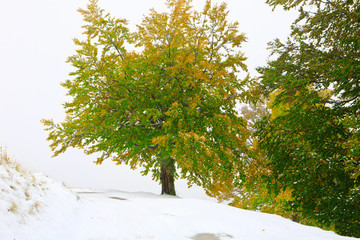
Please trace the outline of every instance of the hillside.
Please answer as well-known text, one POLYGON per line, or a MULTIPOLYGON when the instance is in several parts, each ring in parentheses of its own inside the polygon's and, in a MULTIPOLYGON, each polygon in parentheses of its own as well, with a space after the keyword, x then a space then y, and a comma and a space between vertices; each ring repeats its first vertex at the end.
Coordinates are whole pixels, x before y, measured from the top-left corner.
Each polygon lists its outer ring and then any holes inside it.
POLYGON ((204 200, 182 199, 175 197, 154 195, 149 193, 131 193, 114 190, 105 190, 99 191, 80 189, 69 190, 63 185, 48 178, 42 174, 27 173, 3 157, 0 163, 0 240, 123 240, 127 239, 200 240, 224 240, 228 239, 251 240, 298 240, 302 239, 311 240, 336 240, 355 239, 339 236, 333 233, 312 227, 304 226, 278 216, 243 210, 204 200))

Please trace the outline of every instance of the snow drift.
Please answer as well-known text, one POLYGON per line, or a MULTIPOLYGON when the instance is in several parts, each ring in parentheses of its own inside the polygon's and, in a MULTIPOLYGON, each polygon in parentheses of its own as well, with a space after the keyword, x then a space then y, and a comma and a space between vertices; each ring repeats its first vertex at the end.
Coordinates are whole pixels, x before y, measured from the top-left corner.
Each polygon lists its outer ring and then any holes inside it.
POLYGON ((113 190, 105 190, 99 191, 80 189, 69 190, 62 184, 54 181, 41 174, 35 174, 24 171, 7 161, 1 160, 0 168, 0 240, 112 240, 141 239, 176 240, 224 240, 228 239, 251 240, 333 240, 356 239, 339 236, 331 232, 312 227, 304 226, 278 216, 239 209, 209 201, 192 199, 183 199, 175 197, 154 195, 149 193, 131 193, 113 190))

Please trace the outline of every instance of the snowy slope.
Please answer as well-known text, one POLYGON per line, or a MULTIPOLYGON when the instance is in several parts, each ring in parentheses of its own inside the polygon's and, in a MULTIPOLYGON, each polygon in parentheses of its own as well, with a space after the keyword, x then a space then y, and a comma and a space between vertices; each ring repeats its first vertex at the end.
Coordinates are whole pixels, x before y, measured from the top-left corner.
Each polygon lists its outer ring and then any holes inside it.
POLYGON ((205 200, 183 199, 167 196, 161 196, 148 193, 131 193, 112 190, 101 191, 83 190, 79 189, 69 190, 62 185, 42 175, 27 173, 1 162, 0 167, 0 240, 117 240, 136 239, 189 240, 227 240, 231 239, 248 240, 298 240, 302 239, 311 240, 331 240, 354 239, 339 236, 331 232, 324 231, 320 229, 301 225, 275 215, 266 214, 243 210, 205 200))
POLYGON ((74 214, 72 210, 78 203, 76 194, 66 189, 63 185, 48 178, 44 174, 36 173, 36 174, 23 171, 20 167, 15 164, 10 162, 1 155, 0 158, 0 240, 6 240, 39 239, 37 240, 48 239, 41 237, 48 231, 54 231, 51 227, 60 223, 62 216, 74 214), (53 217, 57 217, 56 221, 53 217))

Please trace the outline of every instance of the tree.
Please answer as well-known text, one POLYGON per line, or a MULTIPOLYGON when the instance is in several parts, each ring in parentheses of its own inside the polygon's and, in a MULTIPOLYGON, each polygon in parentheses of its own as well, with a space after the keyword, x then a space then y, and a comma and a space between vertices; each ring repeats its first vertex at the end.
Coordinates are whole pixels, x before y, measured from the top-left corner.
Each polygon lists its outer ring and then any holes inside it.
POLYGON ((242 160, 246 158, 246 141, 248 133, 245 122, 234 109, 237 101, 242 100, 246 79, 239 81, 238 74, 241 69, 246 70, 244 63, 245 58, 240 51, 240 46, 245 40, 245 35, 238 32, 238 22, 228 22, 226 4, 212 5, 208 0, 201 12, 194 11, 189 0, 166 0, 168 12, 160 13, 152 9, 139 26, 136 32, 131 33, 126 26, 127 20, 113 18, 98 7, 96 0, 91 0, 86 10, 79 10, 84 17, 85 40, 74 39, 75 44, 80 47, 68 61, 77 69, 70 74, 73 78, 61 84, 66 88, 71 100, 64 105, 67 116, 63 122, 55 123, 51 120, 43 120, 55 156, 72 147, 83 149, 87 154, 102 153, 96 164, 100 164, 109 157, 118 164, 125 163, 133 168, 140 167, 144 169, 142 173, 147 174, 151 171, 155 180, 160 180, 163 194, 175 195, 174 179, 179 177, 187 180, 189 185, 196 184, 202 186, 210 194, 216 195, 217 189, 230 187, 241 179, 242 160))
POLYGON ((261 148, 266 152, 268 165, 273 171, 273 178, 278 182, 282 189, 292 189, 292 208, 305 216, 316 220, 324 226, 333 226, 338 233, 359 237, 360 221, 360 187, 359 154, 360 72, 360 2, 356 0, 329 0, 325 1, 315 0, 308 1, 304 0, 291 1, 267 0, 271 6, 283 5, 285 9, 300 7, 300 15, 293 25, 291 36, 285 44, 276 39, 270 46, 274 57, 265 67, 259 68, 261 76, 261 87, 265 95, 274 94, 271 103, 272 115, 265 118, 259 126, 258 134, 261 148))

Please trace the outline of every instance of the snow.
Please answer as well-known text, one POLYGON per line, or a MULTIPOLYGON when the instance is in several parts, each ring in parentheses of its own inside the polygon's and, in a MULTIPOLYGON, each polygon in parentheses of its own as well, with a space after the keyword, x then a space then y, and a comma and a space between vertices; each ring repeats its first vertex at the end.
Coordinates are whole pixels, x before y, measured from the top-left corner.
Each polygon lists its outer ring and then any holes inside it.
POLYGON ((356 239, 339 236, 332 232, 298 224, 278 216, 274 215, 244 210, 205 200, 180 198, 171 196, 164 196, 141 192, 134 193, 114 190, 68 189, 62 184, 46 177, 42 174, 35 174, 23 171, 14 165, 0 162, 0 240, 118 240, 135 239, 182 240, 229 240, 233 239, 246 240, 331 240, 356 239))

